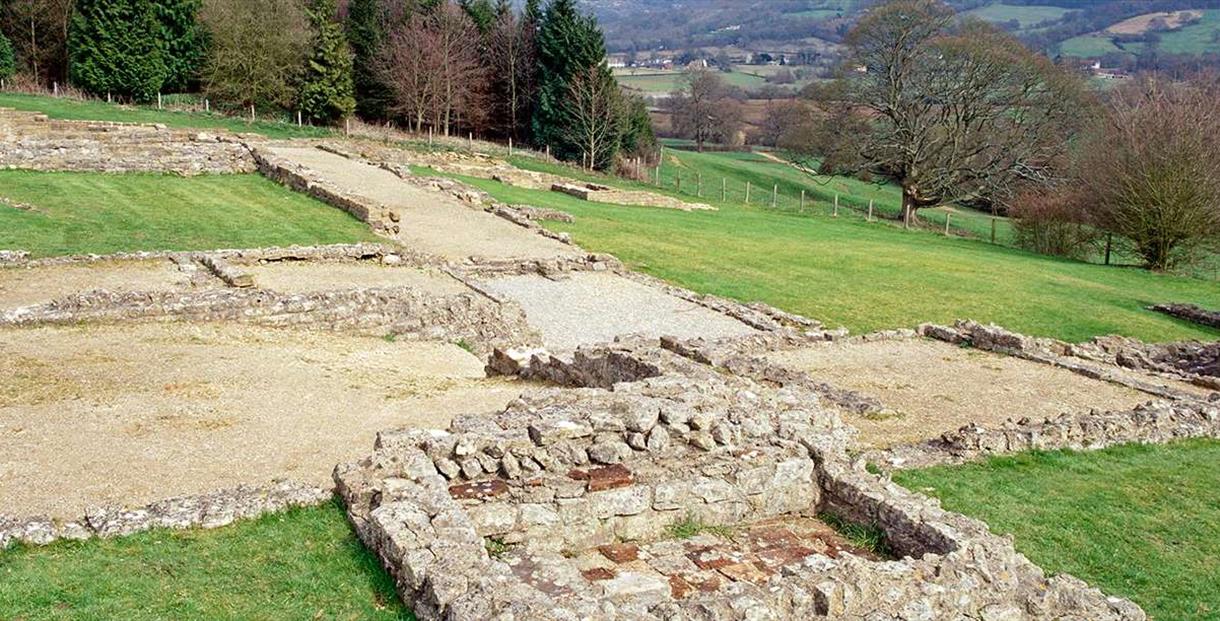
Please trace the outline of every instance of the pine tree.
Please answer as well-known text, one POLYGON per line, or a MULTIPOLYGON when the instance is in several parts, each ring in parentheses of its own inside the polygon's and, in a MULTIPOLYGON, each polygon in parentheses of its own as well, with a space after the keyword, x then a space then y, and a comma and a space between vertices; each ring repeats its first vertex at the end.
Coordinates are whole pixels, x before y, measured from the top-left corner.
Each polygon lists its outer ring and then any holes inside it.
POLYGON ((198 20, 198 15, 203 0, 157 0, 155 4, 162 29, 163 51, 167 72, 163 89, 172 92, 188 91, 197 85, 199 72, 205 57, 205 38, 203 30, 198 20))
POLYGON ((542 5, 541 0, 526 0, 522 14, 522 18, 524 22, 531 24, 536 28, 540 25, 543 17, 542 5))
POLYGON ((341 26, 334 18, 337 12, 335 0, 312 0, 309 15, 314 31, 313 49, 308 60, 299 95, 299 108, 307 120, 328 124, 351 115, 355 108, 353 77, 353 58, 341 26))
POLYGON ((460 0, 459 3, 462 8, 470 17, 481 34, 485 34, 489 31, 496 19, 496 10, 490 0, 460 0))
POLYGON ((0 79, 6 80, 12 77, 16 70, 16 61, 13 47, 10 42, 1 31, 0 34, 0 79))
MULTIPOLYGON (((575 5, 575 0, 552 0, 542 18, 537 41, 539 93, 534 112, 532 127, 534 142, 538 145, 550 145, 553 155, 562 159, 579 159, 582 150, 572 139, 574 122, 563 103, 569 95, 569 85, 575 75, 588 76, 593 67, 598 80, 613 82, 613 77, 605 63, 605 45, 603 36, 594 19, 580 14, 575 5)), ((606 158, 600 158, 599 166, 607 166, 606 158)))
POLYGON ((388 111, 393 99, 393 94, 380 75, 378 66, 379 58, 392 31, 406 21, 409 8, 400 3, 392 3, 385 0, 350 0, 345 28, 348 41, 354 55, 353 78, 358 114, 367 119, 380 120, 388 117, 388 111))
POLYGON ((155 4, 152 0, 78 0, 70 29, 68 44, 71 81, 95 94, 111 93, 141 101, 147 101, 155 97, 162 87, 169 72, 164 59, 164 42, 155 4))

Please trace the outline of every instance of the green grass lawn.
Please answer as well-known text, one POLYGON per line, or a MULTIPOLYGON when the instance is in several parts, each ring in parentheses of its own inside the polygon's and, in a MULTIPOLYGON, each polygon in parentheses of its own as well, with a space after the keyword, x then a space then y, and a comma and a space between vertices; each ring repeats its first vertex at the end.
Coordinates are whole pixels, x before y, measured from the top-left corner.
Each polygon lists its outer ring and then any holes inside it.
POLYGON ((1220 43, 1216 39, 1216 33, 1220 31, 1220 10, 1208 10, 1203 12, 1203 16, 1199 22, 1184 27, 1178 30, 1161 34, 1161 42, 1158 49, 1166 53, 1183 54, 1201 54, 1207 52, 1220 52, 1220 43))
POLYGON ((1057 20, 1067 13, 1069 9, 1057 6, 1040 6, 1036 5, 1026 6, 997 3, 967 11, 965 14, 977 17, 983 20, 991 22, 1005 22, 1016 19, 1023 29, 1047 20, 1057 20))
POLYGON ((1109 53, 1125 53, 1131 51, 1117 46, 1110 37, 1103 34, 1088 34, 1067 39, 1059 44, 1059 51, 1062 55, 1089 58, 1098 58, 1109 53))
POLYGON ((129 620, 262 620, 297 619, 364 620, 412 620, 397 598, 392 580, 359 542, 336 503, 319 507, 293 510, 214 530, 156 531, 115 539, 59 543, 44 547, 18 548, 0 552, 0 618, 27 621, 120 619, 129 620))
POLYGON ((291 138, 324 136, 332 134, 330 129, 314 127, 299 127, 289 122, 262 120, 252 123, 241 118, 212 113, 159 110, 154 107, 111 104, 101 101, 85 101, 74 99, 15 93, 0 92, 0 107, 39 112, 55 119, 140 123, 158 123, 177 128, 221 129, 242 133, 256 133, 272 138, 291 138))
POLYGON ((147 250, 192 250, 359 242, 378 240, 365 224, 344 212, 254 174, 186 177, 152 174, 105 174, 101 173, 0 171, 0 196, 35 207, 31 211, 20 210, 0 204, 0 249, 24 249, 36 256, 147 250))
MULTIPOLYGON (((746 208, 737 196, 724 203, 706 193, 704 200, 721 208, 715 212, 693 212, 591 203, 556 193, 512 187, 491 180, 463 178, 503 201, 556 208, 576 215, 575 223, 547 223, 547 227, 572 233, 576 242, 590 250, 613 253, 635 268, 693 289, 749 301, 761 301, 858 332, 967 318, 995 322, 1025 333, 1079 341, 1101 334, 1117 333, 1156 342, 1190 338, 1216 339, 1220 333, 1145 310, 1145 306, 1170 299, 1220 308, 1220 288, 1213 282, 1046 257, 980 241, 940 235, 929 231, 905 231, 891 224, 867 223, 860 217, 829 217, 823 196, 820 215, 766 207, 757 198, 746 208)), ((681 160, 705 158, 728 173, 751 177, 768 187, 787 178, 766 173, 772 169, 734 165, 759 156, 750 154, 681 154, 681 160)), ((515 165, 597 180, 633 189, 648 185, 611 180, 527 158, 515 158, 515 165)), ((853 180, 836 180, 845 188, 886 195, 889 189, 853 180)), ((781 165, 773 165, 794 179, 803 173, 781 165)))
POLYGON ((1088 453, 1061 452, 1033 453, 991 459, 984 463, 894 473, 895 480, 906 487, 941 498, 944 508, 983 519, 994 532, 1014 535, 1016 548, 1051 573, 1072 573, 1111 594, 1131 598, 1158 621, 1214 620, 1220 617, 1220 481, 1220 441, 1200 440, 1166 445, 1129 445, 1088 453))

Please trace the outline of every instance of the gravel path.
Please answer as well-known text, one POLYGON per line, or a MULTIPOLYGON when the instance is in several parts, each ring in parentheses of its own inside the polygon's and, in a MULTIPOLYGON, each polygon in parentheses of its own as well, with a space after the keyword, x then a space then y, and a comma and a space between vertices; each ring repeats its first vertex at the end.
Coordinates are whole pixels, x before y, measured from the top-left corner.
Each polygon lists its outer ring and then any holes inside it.
POLYGON ((382 287, 413 287, 435 295, 451 295, 472 291, 458 280, 438 270, 387 266, 368 261, 357 263, 331 263, 285 262, 245 266, 241 268, 254 276, 255 285, 260 288, 286 293, 306 293, 318 291, 382 287))
POLYGON ((774 354, 770 358, 777 363, 809 372, 814 379, 877 397, 883 405, 897 412, 895 417, 879 418, 845 414, 847 420, 861 431, 861 439, 866 445, 881 447, 933 438, 973 422, 993 427, 1009 419, 1054 417, 1064 412, 1086 412, 1090 409, 1128 409, 1152 398, 1144 393, 1031 361, 927 340, 905 340, 825 345, 774 354))
POLYGON ((612 274, 585 272, 557 281, 532 275, 501 278, 485 282, 486 290, 518 302, 525 310, 529 323, 541 332, 546 346, 554 350, 569 350, 580 345, 612 341, 615 336, 637 334, 653 337, 674 336, 685 338, 734 336, 753 333, 753 329, 736 320, 706 308, 671 296, 657 289, 612 274))
MULTIPOLYGON (((0 309, 8 309, 29 305, 46 303, 68 295, 96 289, 116 291, 167 290, 188 290, 192 288, 189 275, 180 271, 173 262, 167 259, 133 261, 110 261, 48 266, 33 268, 18 267, 0 268, 0 309)), ((218 280, 213 285, 220 286, 218 280)))
POLYGON ((548 239, 493 215, 472 208, 449 196, 411 185, 390 172, 374 166, 310 147, 274 147, 273 152, 317 173, 324 179, 352 194, 359 195, 398 211, 401 216, 399 240, 408 247, 450 259, 461 259, 474 256, 493 258, 545 258, 574 254, 571 248, 554 240, 548 239))
POLYGON ((90 504, 146 504, 162 498, 284 478, 328 486, 335 463, 366 456, 377 431, 407 426, 444 428, 456 413, 497 411, 521 393, 524 385, 507 379, 483 379, 483 362, 456 346, 444 343, 390 342, 376 338, 241 326, 170 323, 0 330, 0 514, 78 517, 90 504))

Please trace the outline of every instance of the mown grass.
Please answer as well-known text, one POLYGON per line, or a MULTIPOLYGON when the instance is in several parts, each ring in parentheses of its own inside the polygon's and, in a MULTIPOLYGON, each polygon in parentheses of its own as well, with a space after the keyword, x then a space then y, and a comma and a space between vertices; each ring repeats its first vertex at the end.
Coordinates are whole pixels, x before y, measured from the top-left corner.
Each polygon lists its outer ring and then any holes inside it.
POLYGON ((24 211, 0 204, 0 248, 26 250, 37 256, 147 250, 191 250, 358 242, 377 240, 367 226, 348 214, 299 193, 292 192, 258 175, 213 175, 188 178, 155 174, 113 174, 69 172, 0 171, 0 196, 34 208, 24 211))
MULTIPOLYGON (((980 241, 866 222, 860 217, 799 214, 795 211, 704 198, 720 208, 716 212, 693 212, 591 203, 552 192, 523 189, 488 180, 464 178, 507 203, 535 204, 575 214, 575 223, 547 223, 548 228, 571 233, 577 243, 590 250, 613 253, 637 269, 693 289, 748 301, 761 301, 858 332, 915 325, 925 321, 948 323, 963 317, 994 322, 1025 333, 1080 342, 1096 335, 1116 333, 1152 341, 1218 338, 1220 331, 1200 327, 1145 310, 1149 304, 1172 300, 1220 307, 1220 289, 1214 282, 1047 257, 980 241)), ((556 165, 522 159, 518 164, 548 171, 556 165)), ((745 167, 741 174, 757 174, 759 182, 776 178, 745 167)), ((607 179, 566 170, 562 173, 593 179, 607 179)), ((727 172, 732 168, 732 157, 720 157, 727 172)), ((620 183, 626 187, 647 187, 637 183, 620 183)))
POLYGON ((356 538, 337 503, 314 508, 297 509, 214 530, 156 531, 115 539, 59 543, 44 547, 11 549, 0 553, 0 618, 26 621, 118 619, 130 620, 270 620, 277 619, 410 620, 414 617, 399 603, 392 580, 356 538))
POLYGON ((1057 20, 1063 17, 1071 9, 1057 6, 1043 6, 1037 5, 1027 6, 996 3, 964 12, 967 14, 989 22, 1007 22, 1011 20, 1017 20, 1023 29, 1048 20, 1057 20))
POLYGON ((1074 574, 1111 594, 1127 597, 1144 607, 1153 619, 1163 621, 1211 620, 1220 618, 1220 475, 1220 441, 1194 440, 1167 445, 1129 445, 1093 452, 1038 452, 991 459, 983 463, 896 473, 894 479, 908 488, 939 497, 945 508, 985 520, 994 532, 1014 535, 1016 547, 1049 572, 1074 574))
POLYGON ((311 126, 299 127, 289 122, 263 119, 252 123, 247 119, 214 113, 161 110, 148 106, 122 105, 90 100, 81 100, 64 97, 60 98, 32 94, 0 92, 0 107, 44 113, 52 119, 140 123, 157 123, 176 128, 221 129, 237 133, 256 133, 272 138, 294 138, 326 136, 332 133, 331 129, 311 126))

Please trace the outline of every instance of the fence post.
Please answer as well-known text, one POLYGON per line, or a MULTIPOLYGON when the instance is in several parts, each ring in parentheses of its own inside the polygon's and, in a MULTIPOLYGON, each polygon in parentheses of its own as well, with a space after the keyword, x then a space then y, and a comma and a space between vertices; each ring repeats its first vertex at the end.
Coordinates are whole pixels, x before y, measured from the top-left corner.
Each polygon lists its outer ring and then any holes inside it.
POLYGON ((429 147, 433 147, 434 136, 434 132, 433 128, 429 125, 428 132, 428 141, 429 147))
POLYGON ((836 193, 834 197, 834 201, 833 214, 834 217, 838 217, 839 207, 839 195, 836 193))
POLYGON ((205 98, 205 113, 210 113, 210 100, 207 98, 205 98))
POLYGON ((771 204, 772 208, 777 208, 777 203, 778 187, 776 183, 773 187, 773 192, 771 204))
POLYGON ((681 173, 680 169, 676 170, 675 177, 675 188, 677 193, 681 193, 681 173))
POLYGON ((157 100, 158 110, 163 109, 162 97, 162 93, 158 92, 157 96, 157 100))
POLYGON ((252 102, 250 106, 251 119, 251 123, 255 122, 256 118, 255 110, 255 106, 252 102))
POLYGON ((549 144, 547 144, 546 147, 546 156, 548 160, 551 159, 551 148, 549 144))
POLYGON ((726 178, 722 177, 722 199, 721 197, 722 202, 727 202, 727 182, 726 178))
POLYGON ((746 183, 745 199, 745 203, 748 205, 750 201, 750 196, 751 184, 748 180, 746 183))
POLYGON ((702 198, 702 177, 701 172, 697 172, 697 197, 702 198))
POLYGON ((944 233, 947 238, 950 234, 950 230, 951 212, 946 212, 946 216, 945 229, 944 233))
POLYGON ((344 127, 345 135, 350 135, 350 117, 345 117, 344 119, 345 123, 344 127))
POLYGON ((990 238, 992 244, 996 244, 996 217, 992 215, 991 222, 990 238))
POLYGON ((872 222, 873 219, 874 201, 873 199, 870 199, 868 209, 868 214, 866 220, 868 222, 872 222))
POLYGON ((1112 240, 1112 233, 1107 233, 1106 245, 1105 250, 1105 257, 1104 264, 1108 266, 1111 260, 1112 240))
POLYGON ((53 81, 53 96, 58 97, 59 92, 58 89, 58 84, 56 80, 54 83, 53 81))
POLYGON ((510 136, 508 139, 508 156, 511 157, 513 156, 513 138, 510 136))
POLYGON ((468 135, 468 145, 471 152, 475 151, 474 150, 473 141, 473 132, 469 132, 468 135))
POLYGON ((303 125, 302 118, 302 113, 299 109, 297 112, 297 124, 299 128, 303 125))

